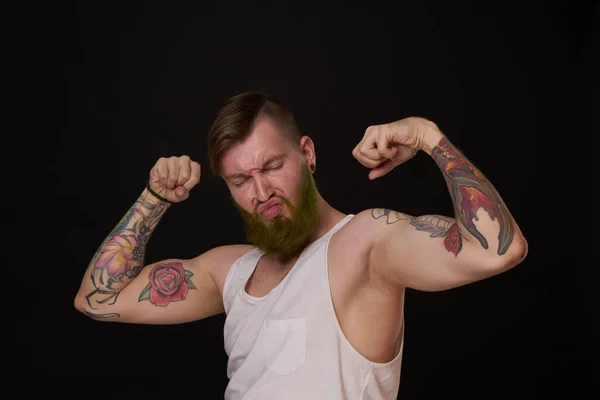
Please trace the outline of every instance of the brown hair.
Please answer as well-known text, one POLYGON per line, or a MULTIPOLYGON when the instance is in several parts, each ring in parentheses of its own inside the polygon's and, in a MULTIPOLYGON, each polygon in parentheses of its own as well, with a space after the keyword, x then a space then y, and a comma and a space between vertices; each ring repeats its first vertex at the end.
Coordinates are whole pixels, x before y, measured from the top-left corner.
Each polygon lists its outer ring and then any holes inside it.
POLYGON ((231 146, 244 140, 248 137, 259 118, 268 117, 278 126, 280 133, 294 145, 298 147, 302 134, 292 113, 285 105, 262 92, 251 91, 238 94, 231 97, 219 108, 210 125, 208 135, 208 154, 211 171, 218 177, 221 173, 221 162, 223 155, 231 146))

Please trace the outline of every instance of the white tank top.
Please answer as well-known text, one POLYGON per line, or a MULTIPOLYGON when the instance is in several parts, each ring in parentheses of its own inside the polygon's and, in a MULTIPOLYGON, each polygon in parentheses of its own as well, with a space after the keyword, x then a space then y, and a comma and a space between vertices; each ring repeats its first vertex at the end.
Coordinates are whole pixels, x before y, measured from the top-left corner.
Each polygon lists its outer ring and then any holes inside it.
POLYGON ((344 335, 338 322, 332 303, 328 276, 327 251, 330 237, 352 218, 354 214, 349 214, 322 237, 305 248, 294 266, 280 283, 269 293, 262 297, 250 296, 245 290, 246 283, 264 253, 255 247, 233 263, 224 283, 223 296, 226 315, 224 330, 224 343, 228 359, 227 372, 229 380, 225 393, 225 400, 251 399, 270 400, 385 400, 397 399, 399 385, 403 344, 402 340, 399 352, 393 360, 387 363, 378 363, 369 361, 353 348, 344 335))

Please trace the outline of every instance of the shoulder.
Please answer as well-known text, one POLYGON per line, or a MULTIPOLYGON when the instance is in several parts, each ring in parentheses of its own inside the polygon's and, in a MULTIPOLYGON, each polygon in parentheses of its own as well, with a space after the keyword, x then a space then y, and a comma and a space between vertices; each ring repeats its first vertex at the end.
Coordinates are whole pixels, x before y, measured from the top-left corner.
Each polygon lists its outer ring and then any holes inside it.
POLYGON ((338 250, 350 251, 356 256, 360 256, 356 253, 368 253, 371 248, 389 231, 391 226, 396 225, 401 225, 410 220, 411 216, 392 210, 384 208, 368 208, 357 213, 337 232, 332 236, 331 240, 338 250))
POLYGON ((234 262, 235 260, 254 248, 254 246, 247 244, 234 244, 230 245, 224 245, 215 247, 202 254, 202 256, 205 260, 209 260, 215 263, 221 264, 222 263, 229 264, 234 262))
POLYGON ((411 221, 414 217, 408 214, 387 208, 368 208, 357 213, 344 227, 350 233, 357 235, 364 239, 377 237, 377 235, 390 229, 392 225, 397 226, 404 226, 409 225, 411 221))
POLYGON ((373 248, 391 235, 395 235, 404 233, 414 220, 413 216, 394 210, 386 208, 369 208, 356 213, 353 218, 349 221, 330 239, 335 243, 336 249, 351 252, 354 257, 362 258, 362 256, 368 256, 373 248))
POLYGON ((200 265, 206 268, 218 289, 221 292, 228 273, 233 263, 245 254, 252 250, 254 246, 246 244, 234 244, 230 245, 224 245, 215 247, 198 256, 191 261, 195 264, 200 265))
POLYGON ((378 246, 385 242, 385 237, 391 237, 404 230, 410 220, 411 216, 394 210, 383 208, 368 208, 356 213, 342 228, 331 237, 329 252, 328 252, 330 271, 339 287, 346 287, 350 293, 355 293, 360 288, 368 288, 379 287, 370 284, 375 276, 371 274, 372 258, 378 246))

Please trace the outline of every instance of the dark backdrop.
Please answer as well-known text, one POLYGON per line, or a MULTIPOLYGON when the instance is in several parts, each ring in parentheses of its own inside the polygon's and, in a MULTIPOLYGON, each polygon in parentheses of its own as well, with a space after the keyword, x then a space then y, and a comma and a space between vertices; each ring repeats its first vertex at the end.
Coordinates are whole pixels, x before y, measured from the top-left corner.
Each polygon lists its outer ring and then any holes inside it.
POLYGON ((12 259, 5 271, 5 325, 10 332, 3 375, 21 391, 41 389, 50 397, 77 396, 160 398, 167 396, 219 399, 227 382, 222 338, 223 316, 176 326, 152 326, 100 323, 78 314, 72 303, 83 274, 97 247, 142 191, 148 172, 158 157, 187 154, 201 163, 205 175, 188 200, 169 209, 148 246, 147 262, 169 257, 192 257, 217 245, 244 241, 242 228, 221 181, 210 176, 206 152, 206 128, 217 107, 229 96, 249 89, 265 90, 288 104, 317 146, 317 183, 324 197, 343 212, 356 213, 367 207, 388 207, 409 213, 452 213, 450 198, 438 168, 424 153, 373 183, 351 153, 367 126, 415 115, 432 119, 496 186, 530 243, 529 255, 521 265, 497 277, 437 294, 407 291, 405 349, 399 398, 406 399, 436 399, 445 396, 467 399, 579 397, 584 390, 595 390, 597 355, 597 234, 594 197, 598 100, 598 6, 592 2, 534 1, 493 2, 395 1, 336 5, 332 2, 110 2, 4 3, 6 106, 4 139, 6 221, 16 222, 4 251, 12 259))

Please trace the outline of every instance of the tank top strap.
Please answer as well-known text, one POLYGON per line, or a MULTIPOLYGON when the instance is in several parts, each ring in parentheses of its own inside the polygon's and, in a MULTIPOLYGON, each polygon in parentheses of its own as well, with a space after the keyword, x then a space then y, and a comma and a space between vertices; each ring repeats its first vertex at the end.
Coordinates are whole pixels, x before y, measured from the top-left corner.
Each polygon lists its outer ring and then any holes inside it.
POLYGON ((253 271, 264 252, 255 246, 254 248, 244 254, 235 261, 231 266, 224 283, 223 292, 223 301, 226 314, 230 309, 236 296, 244 283, 253 271))

